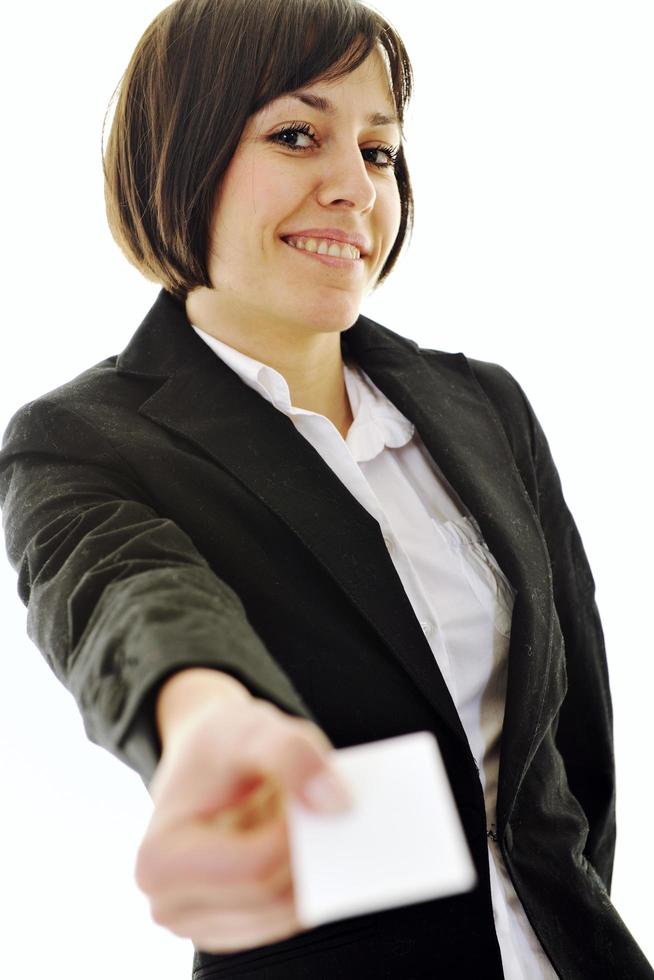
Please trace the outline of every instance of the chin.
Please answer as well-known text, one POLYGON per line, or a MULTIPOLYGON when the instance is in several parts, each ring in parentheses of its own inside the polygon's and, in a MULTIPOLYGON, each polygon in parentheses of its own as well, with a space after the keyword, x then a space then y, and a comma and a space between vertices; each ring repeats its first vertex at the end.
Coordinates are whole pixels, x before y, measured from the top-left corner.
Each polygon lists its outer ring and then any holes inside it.
POLYGON ((313 327, 325 332, 340 332, 347 329, 354 324, 359 315, 359 306, 353 306, 348 310, 323 312, 323 315, 317 314, 311 317, 311 323, 313 327))

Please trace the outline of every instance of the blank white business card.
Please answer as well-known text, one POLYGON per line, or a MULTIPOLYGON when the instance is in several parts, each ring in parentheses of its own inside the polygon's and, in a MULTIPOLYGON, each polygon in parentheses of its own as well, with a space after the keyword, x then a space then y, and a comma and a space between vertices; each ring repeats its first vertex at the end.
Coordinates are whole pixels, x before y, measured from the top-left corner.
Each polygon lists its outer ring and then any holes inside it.
POLYGON ((330 752, 331 764, 347 783, 354 800, 352 809, 342 813, 315 813, 288 796, 287 815, 297 914, 304 927, 309 928, 326 922, 460 893, 476 886, 476 874, 436 739, 430 732, 422 731, 330 752))

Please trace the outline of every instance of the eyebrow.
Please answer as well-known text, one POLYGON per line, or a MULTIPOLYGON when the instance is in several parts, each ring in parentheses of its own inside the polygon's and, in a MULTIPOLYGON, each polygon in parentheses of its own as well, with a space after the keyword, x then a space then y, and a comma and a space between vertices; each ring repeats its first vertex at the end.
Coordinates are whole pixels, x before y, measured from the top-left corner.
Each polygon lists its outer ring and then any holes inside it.
MULTIPOLYGON (((299 100, 308 106, 329 115, 335 115, 337 111, 336 107, 328 98, 302 91, 285 93, 284 98, 291 98, 299 100)), ((400 120, 396 114, 390 114, 379 112, 373 112, 367 116, 366 122, 373 127, 380 127, 385 125, 394 124, 402 129, 400 120)))

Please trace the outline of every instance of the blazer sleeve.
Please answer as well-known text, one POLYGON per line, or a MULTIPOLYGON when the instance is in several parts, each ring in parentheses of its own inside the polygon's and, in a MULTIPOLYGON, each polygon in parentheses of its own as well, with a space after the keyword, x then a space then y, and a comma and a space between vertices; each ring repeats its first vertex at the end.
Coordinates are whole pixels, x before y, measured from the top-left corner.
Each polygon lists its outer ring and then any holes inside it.
POLYGON ((241 600, 229 585, 217 577, 183 529, 156 513, 131 470, 107 438, 79 414, 45 396, 20 408, 7 426, 0 455, 0 500, 7 555, 18 576, 18 594, 27 608, 27 633, 56 675, 76 699, 88 737, 138 772, 147 787, 162 753, 155 722, 156 693, 168 675, 186 667, 211 667, 234 675, 257 697, 266 698, 288 713, 316 721, 284 672, 280 669, 248 621, 241 600))
POLYGON ((475 373, 494 406, 509 440, 517 466, 540 523, 550 557, 555 606, 564 639, 568 689, 560 710, 555 740, 564 762, 569 786, 582 807, 590 825, 584 855, 610 891, 616 838, 615 803, 615 769, 613 739, 613 717, 604 636, 595 597, 595 583, 579 532, 563 494, 560 478, 545 434, 523 389, 507 370, 498 365, 473 362, 475 373))

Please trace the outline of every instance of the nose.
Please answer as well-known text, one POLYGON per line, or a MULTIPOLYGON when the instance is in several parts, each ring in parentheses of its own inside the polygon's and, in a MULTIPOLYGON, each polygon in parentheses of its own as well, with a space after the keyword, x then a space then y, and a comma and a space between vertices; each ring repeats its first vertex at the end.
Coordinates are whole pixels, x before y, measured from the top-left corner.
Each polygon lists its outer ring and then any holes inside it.
POLYGON ((341 144, 333 148, 333 152, 324 154, 321 160, 321 180, 318 198, 323 205, 347 203, 359 210, 364 211, 372 208, 376 199, 376 187, 367 168, 367 164, 362 155, 361 148, 357 146, 345 147, 341 144))

